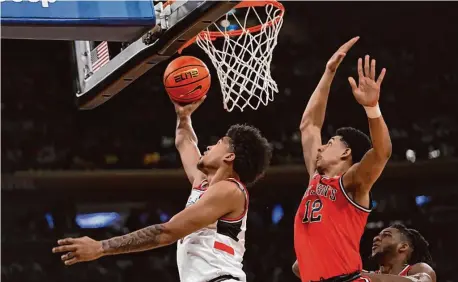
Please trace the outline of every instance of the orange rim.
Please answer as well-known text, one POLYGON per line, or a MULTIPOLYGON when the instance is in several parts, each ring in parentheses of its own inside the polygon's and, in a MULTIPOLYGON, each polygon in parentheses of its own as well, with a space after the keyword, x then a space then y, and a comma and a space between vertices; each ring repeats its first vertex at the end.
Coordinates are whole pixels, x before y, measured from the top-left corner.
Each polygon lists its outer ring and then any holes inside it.
MULTIPOLYGON (((242 2, 235 6, 235 9, 253 7, 260 7, 268 5, 272 5, 282 12, 270 21, 264 24, 260 24, 249 28, 230 31, 224 33, 217 31, 203 31, 198 34, 205 39, 213 41, 221 37, 225 37, 226 35, 233 36, 239 36, 243 34, 248 32, 253 33, 259 32, 263 27, 267 26, 271 26, 279 21, 283 17, 285 9, 282 4, 275 0, 255 1, 247 0, 242 2)), ((197 36, 196 36, 183 45, 178 51, 179 54, 181 54, 182 50, 194 43, 196 40, 197 36)), ((176 1, 174 0, 169 0, 164 4, 164 8, 176 1)))

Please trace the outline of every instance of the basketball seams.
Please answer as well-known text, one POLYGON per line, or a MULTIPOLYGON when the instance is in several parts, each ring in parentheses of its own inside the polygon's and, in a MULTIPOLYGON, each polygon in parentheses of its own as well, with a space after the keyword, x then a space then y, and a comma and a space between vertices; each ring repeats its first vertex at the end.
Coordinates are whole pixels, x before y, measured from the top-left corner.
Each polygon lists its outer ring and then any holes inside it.
POLYGON ((175 69, 166 76, 163 81, 164 84, 167 88, 166 84, 167 80, 169 77, 171 75, 177 71, 184 68, 189 67, 202 67, 208 70, 206 71, 209 72, 207 67, 205 65, 195 64, 191 64, 189 65, 185 65, 175 69))

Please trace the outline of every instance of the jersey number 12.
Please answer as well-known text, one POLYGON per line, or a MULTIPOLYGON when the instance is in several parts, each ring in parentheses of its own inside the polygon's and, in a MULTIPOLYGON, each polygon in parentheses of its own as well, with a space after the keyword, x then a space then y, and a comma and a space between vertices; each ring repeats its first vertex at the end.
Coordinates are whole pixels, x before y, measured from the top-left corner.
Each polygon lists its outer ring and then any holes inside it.
POLYGON ((321 209, 322 209, 323 205, 320 199, 317 199, 312 202, 313 201, 309 200, 305 203, 305 210, 304 217, 302 221, 304 223, 311 223, 320 222, 322 217, 320 213, 321 209))

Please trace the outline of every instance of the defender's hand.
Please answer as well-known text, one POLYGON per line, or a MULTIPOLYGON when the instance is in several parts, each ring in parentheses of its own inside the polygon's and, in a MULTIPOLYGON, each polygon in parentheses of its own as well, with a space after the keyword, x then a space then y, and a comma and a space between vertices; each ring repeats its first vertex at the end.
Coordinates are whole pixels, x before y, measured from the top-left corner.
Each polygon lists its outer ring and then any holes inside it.
POLYGON ((335 72, 346 55, 346 54, 351 48, 359 39, 359 36, 353 38, 341 46, 333 55, 327 63, 326 68, 328 71, 335 72))
POLYGON ((102 242, 94 240, 88 237, 84 237, 80 238, 69 238, 58 240, 59 247, 52 248, 52 253, 66 253, 61 256, 61 260, 67 265, 72 265, 76 263, 95 260, 101 257, 103 254, 102 242))
POLYGON ((355 98, 359 104, 363 106, 370 107, 376 106, 379 100, 381 84, 383 80, 387 69, 383 68, 376 82, 375 80, 376 74, 376 61, 373 59, 370 66, 369 65, 370 58, 369 55, 365 55, 364 73, 363 71, 362 60, 360 57, 358 60, 358 67, 359 85, 356 84, 355 80, 351 77, 348 78, 350 84, 355 98))
POLYGON ((172 102, 174 105, 177 116, 182 117, 186 117, 191 115, 203 102, 206 98, 206 95, 199 100, 195 102, 182 106, 172 100, 172 102))

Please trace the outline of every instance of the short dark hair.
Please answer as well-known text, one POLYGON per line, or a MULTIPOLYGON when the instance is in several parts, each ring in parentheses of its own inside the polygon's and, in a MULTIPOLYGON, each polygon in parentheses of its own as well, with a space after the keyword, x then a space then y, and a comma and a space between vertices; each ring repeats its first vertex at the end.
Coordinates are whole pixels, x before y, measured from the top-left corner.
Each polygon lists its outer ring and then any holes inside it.
POLYGON ((336 135, 342 137, 342 141, 347 144, 347 145, 351 150, 352 159, 353 163, 357 163, 361 161, 366 152, 369 151, 372 146, 371 140, 366 134, 359 130, 352 127, 343 127, 336 130, 336 135))
POLYGON ((402 224, 395 224, 390 227, 397 229, 401 233, 412 248, 412 252, 407 262, 408 264, 412 265, 418 263, 426 263, 431 266, 433 263, 431 255, 429 251, 429 244, 423 236, 417 230, 408 228, 402 224))
POLYGON ((235 172, 239 175, 241 181, 248 185, 254 184, 263 174, 267 167, 269 166, 272 155, 272 149, 267 139, 263 137, 258 129, 249 125, 237 124, 230 127, 226 134, 229 138, 235 154, 234 167, 235 172))

